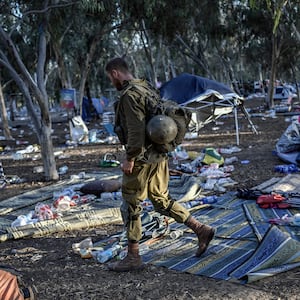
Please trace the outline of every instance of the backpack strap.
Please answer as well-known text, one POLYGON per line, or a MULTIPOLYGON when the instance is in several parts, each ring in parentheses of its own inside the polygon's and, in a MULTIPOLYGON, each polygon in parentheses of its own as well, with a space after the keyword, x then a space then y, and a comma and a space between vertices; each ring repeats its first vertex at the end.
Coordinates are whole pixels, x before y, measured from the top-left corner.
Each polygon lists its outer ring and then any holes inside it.
POLYGON ((137 80, 130 80, 122 91, 122 96, 126 93, 130 96, 136 98, 144 98, 145 100, 146 116, 146 121, 148 121, 155 115, 159 114, 159 112, 162 112, 162 105, 160 105, 161 101, 160 95, 157 89, 156 89, 150 84, 146 81, 137 79, 137 80))

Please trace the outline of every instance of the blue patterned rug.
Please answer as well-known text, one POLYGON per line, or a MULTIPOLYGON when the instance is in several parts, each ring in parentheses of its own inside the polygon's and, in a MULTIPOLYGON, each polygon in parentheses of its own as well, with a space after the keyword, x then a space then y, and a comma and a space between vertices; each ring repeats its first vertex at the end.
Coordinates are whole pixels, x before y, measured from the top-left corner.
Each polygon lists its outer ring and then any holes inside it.
POLYGON ((158 266, 164 266, 174 270, 225 280, 246 283, 292 269, 300 265, 300 244, 299 239, 300 227, 271 225, 267 220, 280 217, 286 214, 292 215, 292 212, 285 209, 262 209, 252 200, 245 200, 234 198, 233 194, 227 192, 217 203, 214 207, 207 207, 194 211, 193 215, 201 222, 211 225, 217 229, 216 235, 205 254, 198 258, 194 256, 197 246, 197 241, 192 233, 188 232, 185 226, 174 223, 170 225, 172 230, 182 229, 184 233, 182 237, 176 240, 166 237, 149 246, 149 250, 143 254, 144 261, 158 266))
MULTIPOLYGON (((216 235, 210 244, 206 252, 199 258, 194 257, 197 247, 197 240, 195 236, 186 226, 170 221, 170 231, 183 230, 183 235, 173 240, 169 234, 160 239, 149 239, 143 242, 148 247, 143 247, 143 260, 147 263, 168 268, 179 271, 218 279, 243 283, 251 282, 295 268, 300 265, 300 227, 294 226, 282 226, 269 224, 269 219, 280 218, 285 215, 291 216, 300 211, 295 209, 291 210, 285 209, 261 209, 254 200, 248 200, 238 199, 235 192, 228 192, 222 196, 218 197, 218 201, 210 206, 202 206, 190 209, 193 216, 201 222, 213 226, 217 230, 216 235)), ((121 217, 119 209, 120 202, 96 202, 80 207, 79 211, 71 210, 64 216, 55 220, 43 221, 13 229, 9 225, 19 215, 32 209, 37 202, 46 202, 52 200, 53 191, 61 189, 70 185, 84 182, 66 181, 9 199, 0 202, 0 241, 40 235, 73 229, 82 229, 115 222, 121 222, 121 217)), ((108 174, 101 174, 95 178, 107 178, 108 174)), ((187 188, 194 196, 199 191, 187 188)), ((192 188, 196 182, 192 182, 192 188)))

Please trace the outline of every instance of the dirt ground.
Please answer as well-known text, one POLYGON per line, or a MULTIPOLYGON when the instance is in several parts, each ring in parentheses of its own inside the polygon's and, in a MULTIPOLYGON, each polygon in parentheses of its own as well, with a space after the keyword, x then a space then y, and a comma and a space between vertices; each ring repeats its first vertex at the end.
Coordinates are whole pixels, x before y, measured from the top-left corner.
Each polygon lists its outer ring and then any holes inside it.
MULTIPOLYGON (((17 269, 23 276, 25 281, 35 286, 37 291, 37 299, 45 300, 62 299, 130 299, 144 300, 149 299, 282 299, 300 299, 300 268, 249 284, 243 285, 174 271, 164 268, 147 265, 144 271, 118 274, 108 270, 106 264, 100 264, 92 259, 84 259, 72 252, 72 244, 81 241, 88 236, 97 241, 104 237, 103 233, 110 234, 121 230, 121 224, 96 227, 92 229, 54 234, 38 238, 25 238, 17 240, 10 240, 0 244, 0 265, 5 265, 17 269)), ((260 106, 260 102, 249 100, 245 104, 255 116, 251 118, 259 133, 253 134, 246 119, 239 113, 240 147, 242 151, 233 154, 239 158, 231 178, 239 183, 235 188, 241 187, 250 188, 280 174, 274 172, 274 165, 283 164, 273 153, 276 142, 290 123, 291 116, 283 115, 278 115, 274 118, 268 116, 260 106), (249 160, 249 164, 240 164, 245 160, 249 160)), ((110 152, 116 154, 118 159, 122 158, 123 153, 119 145, 89 144, 72 147, 67 147, 65 143, 68 132, 68 123, 54 123, 53 141, 56 149, 64 152, 64 157, 57 159, 57 167, 68 165, 68 171, 62 178, 68 178, 72 173, 100 171, 99 162, 105 153, 110 152)), ((18 175, 24 182, 7 185, 0 193, 0 201, 21 193, 49 184, 43 181, 43 174, 33 172, 34 167, 41 165, 41 159, 33 159, 13 160, 7 155, 7 151, 3 151, 2 162, 5 174, 9 176, 18 175)), ((211 123, 201 130, 199 138, 185 141, 186 150, 200 151, 206 147, 226 147, 234 145, 236 141, 233 116, 228 116, 218 120, 218 123, 211 123)), ((10 146, 12 153, 18 149, 23 149, 28 145, 36 143, 36 139, 29 125, 14 125, 12 133, 15 141, 10 141, 0 140, 0 146, 5 147, 10 146), (16 141, 23 142, 27 140, 28 144, 18 145, 16 141)), ((97 128, 100 121, 88 125, 89 129, 97 128)))

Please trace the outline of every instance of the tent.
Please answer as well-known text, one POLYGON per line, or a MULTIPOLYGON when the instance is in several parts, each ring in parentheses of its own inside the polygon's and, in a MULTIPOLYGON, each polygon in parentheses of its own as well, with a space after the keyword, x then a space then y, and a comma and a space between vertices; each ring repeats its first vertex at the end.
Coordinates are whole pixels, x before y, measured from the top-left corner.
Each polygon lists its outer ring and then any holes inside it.
POLYGON ((105 109, 108 105, 109 103, 109 99, 105 98, 107 97, 102 96, 99 98, 91 98, 89 101, 88 97, 84 96, 83 98, 82 105, 82 118, 86 123, 86 121, 90 121, 95 116, 103 114, 103 113, 105 109))
POLYGON ((197 132, 205 125, 215 120, 225 114, 233 112, 235 118, 236 136, 237 144, 239 144, 238 122, 237 109, 240 108, 245 116, 248 120, 254 132, 257 133, 256 129, 252 122, 248 113, 244 107, 243 102, 243 98, 230 89, 229 87, 219 82, 210 79, 186 73, 184 73, 163 84, 160 89, 160 93, 163 100, 172 100, 185 107, 192 110, 192 119, 190 129, 197 132))

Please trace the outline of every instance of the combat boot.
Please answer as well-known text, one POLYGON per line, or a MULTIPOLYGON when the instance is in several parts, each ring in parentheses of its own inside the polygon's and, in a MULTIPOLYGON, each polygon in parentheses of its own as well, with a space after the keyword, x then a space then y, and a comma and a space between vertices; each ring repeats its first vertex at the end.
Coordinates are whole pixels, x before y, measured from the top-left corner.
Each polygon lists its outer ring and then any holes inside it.
POLYGON ((196 253, 196 257, 200 257, 206 250, 210 242, 213 238, 215 233, 215 229, 207 225, 205 225, 196 220, 194 217, 190 216, 185 223, 186 227, 187 226, 194 231, 198 238, 198 248, 196 253))
POLYGON ((118 272, 124 272, 136 270, 140 270, 145 267, 144 266, 141 256, 139 254, 139 244, 138 242, 132 243, 134 242, 128 242, 128 251, 127 255, 123 260, 113 263, 109 264, 108 267, 110 270, 118 272))

